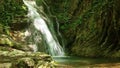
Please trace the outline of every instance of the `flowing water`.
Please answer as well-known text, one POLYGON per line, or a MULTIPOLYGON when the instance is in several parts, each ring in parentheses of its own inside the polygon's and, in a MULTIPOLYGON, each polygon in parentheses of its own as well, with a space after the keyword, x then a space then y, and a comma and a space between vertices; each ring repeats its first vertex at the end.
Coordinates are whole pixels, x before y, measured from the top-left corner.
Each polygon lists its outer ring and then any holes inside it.
MULTIPOLYGON (((35 52, 39 50, 40 48, 40 51, 48 50, 46 51, 53 56, 53 58, 56 62, 66 66, 68 67, 57 67, 60 68, 71 68, 69 67, 76 68, 89 68, 91 64, 92 65, 93 65, 94 68, 94 64, 102 64, 115 63, 119 62, 120 59, 114 59, 98 58, 90 58, 80 57, 64 56, 64 51, 57 39, 54 29, 50 27, 52 27, 54 26, 50 24, 52 24, 50 20, 44 12, 43 9, 43 7, 41 6, 38 7, 36 4, 37 3, 33 0, 23 0, 24 4, 28 7, 28 16, 32 22, 29 28, 25 33, 26 36, 28 36, 28 42, 30 42, 29 45, 33 50, 35 52), (86 66, 88 67, 85 67, 86 66)), ((60 34, 58 28, 56 31, 58 31, 59 36, 60 34)))
POLYGON ((37 43, 41 43, 40 42, 42 43, 44 41, 44 45, 43 45, 40 47, 39 48, 42 49, 42 46, 46 46, 49 53, 53 56, 64 56, 64 51, 59 42, 58 41, 58 40, 55 35, 53 30, 53 28, 51 32, 50 29, 50 25, 47 24, 51 24, 50 20, 46 15, 46 17, 44 16, 45 14, 43 10, 42 6, 39 6, 39 8, 36 4, 35 0, 23 0, 24 4, 28 7, 28 16, 32 22, 33 27, 35 27, 35 30, 34 28, 30 29, 28 29, 30 30, 26 32, 26 35, 29 35, 29 37, 33 37, 31 36, 32 34, 34 38, 31 42, 31 45, 28 45, 33 48, 34 51, 37 51, 38 49, 38 48, 39 44, 37 43), (41 37, 43 40, 41 42, 41 37), (33 40, 35 43, 32 43, 33 40))
POLYGON ((95 58, 94 56, 94 58, 86 57, 80 57, 70 56, 66 56, 62 57, 58 56, 59 57, 53 57, 53 58, 57 63, 61 64, 61 66, 63 65, 64 66, 66 67, 61 67, 59 68, 119 68, 120 67, 120 63, 118 62, 120 62, 120 58, 103 58, 99 57, 95 58), (115 67, 116 66, 118 67, 115 67))

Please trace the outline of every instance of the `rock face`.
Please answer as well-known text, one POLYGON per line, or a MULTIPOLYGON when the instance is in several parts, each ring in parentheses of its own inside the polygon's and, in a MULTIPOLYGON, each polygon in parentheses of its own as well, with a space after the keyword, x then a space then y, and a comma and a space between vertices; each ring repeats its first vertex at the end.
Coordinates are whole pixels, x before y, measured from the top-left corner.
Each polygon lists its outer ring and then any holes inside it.
POLYGON ((14 48, 0 46, 0 68, 54 68, 55 66, 54 67, 54 62, 51 57, 51 56, 48 55, 40 52, 34 52, 36 53, 30 52, 25 52, 20 50, 12 49, 14 48))
POLYGON ((120 49, 120 18, 119 13, 120 15, 120 9, 117 8, 120 8, 120 0, 112 0, 108 1, 102 0, 76 0, 72 1, 74 0, 54 1, 57 3, 51 3, 55 0, 48 0, 50 1, 46 1, 50 7, 51 8, 54 15, 57 16, 58 19, 60 23, 60 28, 61 26, 63 30, 60 30, 63 32, 64 36, 67 41, 66 48, 68 50, 69 54, 80 56, 87 56, 96 57, 100 56, 107 57, 120 57, 120 53, 119 55, 120 49))

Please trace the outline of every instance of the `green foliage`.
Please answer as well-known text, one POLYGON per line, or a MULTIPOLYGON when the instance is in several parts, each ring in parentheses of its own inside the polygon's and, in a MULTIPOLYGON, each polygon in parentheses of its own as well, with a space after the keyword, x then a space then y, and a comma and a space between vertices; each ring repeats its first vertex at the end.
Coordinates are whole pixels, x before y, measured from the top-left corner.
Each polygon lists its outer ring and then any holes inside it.
POLYGON ((69 16, 68 18, 67 13, 59 13, 61 14, 57 15, 57 17, 60 21, 60 22, 65 24, 59 27, 64 30, 65 29, 66 29, 68 25, 67 26, 67 22, 69 22, 69 16))
MULTIPOLYGON (((71 27, 75 27, 74 28, 83 23, 86 23, 91 19, 89 18, 93 19, 90 17, 94 17, 92 16, 97 14, 95 13, 97 13, 102 9, 106 2, 102 0, 100 1, 93 0, 91 5, 89 5, 89 2, 88 4, 89 6, 86 6, 86 8, 80 11, 82 12, 80 12, 81 14, 76 16, 78 17, 74 20, 73 21, 71 25, 74 25, 71 27), (101 7, 100 8, 100 6, 101 6, 101 7)), ((82 3, 79 5, 83 6, 86 4, 82 3)), ((95 19, 94 18, 94 20, 95 20, 95 19)))
POLYGON ((36 3, 38 6, 43 5, 43 0, 36 0, 36 3))
POLYGON ((0 3, 0 15, 1 13, 0 18, 0 26, 1 24, 7 34, 9 29, 9 24, 11 24, 15 19, 17 17, 21 15, 25 15, 26 12, 24 7, 22 6, 24 6, 22 0, 1 0, 0 3))
MULTIPOLYGON (((103 8, 106 7, 108 5, 109 5, 108 8, 111 6, 112 6, 113 1, 111 0, 112 1, 104 0, 92 0, 92 1, 87 3, 87 1, 82 0, 78 0, 78 3, 71 5, 72 4, 70 3, 74 1, 70 1, 66 0, 59 3, 57 3, 53 4, 52 2, 52 8, 51 6, 52 10, 52 13, 58 18, 60 23, 64 23, 59 27, 63 30, 64 30, 68 28, 72 28, 73 29, 80 25, 81 25, 88 22, 91 18, 92 20, 93 15, 97 15, 106 10, 103 8), (74 6, 76 5, 77 7, 74 6)), ((95 19, 90 22, 94 21, 92 22, 95 23, 96 18, 95 19)), ((94 17, 98 17, 96 16, 95 16, 94 17)))
POLYGON ((61 29, 65 29, 67 24, 68 23, 70 18, 69 17, 69 13, 68 13, 70 2, 69 4, 69 0, 48 0, 50 1, 46 0, 44 1, 50 6, 48 6, 52 15, 57 17, 58 18, 58 22, 61 23, 65 24, 63 25, 59 24, 62 25, 60 27, 61 29), (56 3, 53 3, 54 2, 56 3))

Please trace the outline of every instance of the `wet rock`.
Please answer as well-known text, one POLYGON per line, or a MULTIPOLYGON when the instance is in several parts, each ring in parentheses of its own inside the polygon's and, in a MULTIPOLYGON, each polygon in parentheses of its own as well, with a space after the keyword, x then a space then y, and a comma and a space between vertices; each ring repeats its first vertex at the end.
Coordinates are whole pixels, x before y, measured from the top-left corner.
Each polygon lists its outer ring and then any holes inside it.
POLYGON ((0 68, 54 68, 55 67, 54 62, 51 57, 50 55, 45 54, 41 52, 34 52, 36 53, 30 52, 26 52, 19 50, 7 47, 3 47, 3 49, 1 46, 0 51, 0 66, 1 64, 0 68), (7 49, 4 49, 5 48, 7 49))

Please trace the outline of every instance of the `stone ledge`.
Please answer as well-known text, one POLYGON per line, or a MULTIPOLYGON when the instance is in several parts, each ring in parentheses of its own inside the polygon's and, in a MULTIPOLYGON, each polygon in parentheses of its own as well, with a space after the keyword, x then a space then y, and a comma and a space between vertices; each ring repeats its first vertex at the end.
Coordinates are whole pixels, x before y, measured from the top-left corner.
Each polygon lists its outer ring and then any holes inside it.
POLYGON ((4 50, 0 50, 0 66, 1 64, 0 68, 2 67, 7 68, 22 68, 20 67, 25 68, 54 68, 55 67, 54 62, 51 57, 50 55, 45 54, 41 52, 34 52, 36 53, 30 52, 26 52, 19 50, 11 48, 9 48, 4 50))

